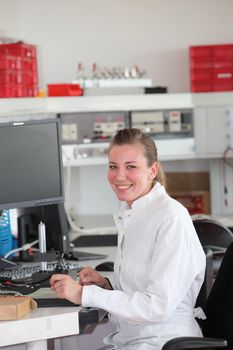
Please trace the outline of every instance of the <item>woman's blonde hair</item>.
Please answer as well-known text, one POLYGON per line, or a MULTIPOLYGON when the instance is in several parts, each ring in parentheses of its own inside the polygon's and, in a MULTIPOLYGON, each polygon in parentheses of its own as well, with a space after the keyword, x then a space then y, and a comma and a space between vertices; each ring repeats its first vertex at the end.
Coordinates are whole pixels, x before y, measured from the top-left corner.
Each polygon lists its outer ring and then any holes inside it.
POLYGON ((109 153, 112 148, 117 145, 134 144, 140 144, 144 146, 145 152, 145 156, 147 160, 148 167, 153 166, 151 165, 155 162, 159 163, 159 168, 158 173, 153 183, 153 186, 157 180, 162 186, 166 187, 166 179, 161 165, 158 160, 157 149, 156 145, 153 139, 148 135, 144 133, 140 130, 135 128, 126 128, 117 132, 110 144, 108 152, 109 153))

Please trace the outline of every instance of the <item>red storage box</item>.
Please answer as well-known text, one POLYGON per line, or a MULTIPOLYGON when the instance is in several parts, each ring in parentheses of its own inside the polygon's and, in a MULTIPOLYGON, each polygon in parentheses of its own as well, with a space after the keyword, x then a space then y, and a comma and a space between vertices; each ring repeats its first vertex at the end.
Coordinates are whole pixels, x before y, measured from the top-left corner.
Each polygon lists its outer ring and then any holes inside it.
POLYGON ((198 46, 194 46, 189 48, 190 63, 190 83, 192 92, 200 92, 223 91, 233 91, 233 44, 226 44, 224 45, 216 45, 198 46))
POLYGON ((20 83, 20 77, 18 77, 18 72, 13 70, 0 70, 0 84, 16 83, 14 84, 20 83))
POLYGON ((27 44, 20 42, 15 43, 7 44, 0 44, 0 97, 4 98, 11 97, 36 97, 38 94, 38 74, 37 67, 36 50, 36 46, 27 44))
POLYGON ((48 92, 48 96, 82 96, 83 94, 83 90, 80 86, 79 84, 49 84, 48 86, 47 84, 48 92))
POLYGON ((5 55, 0 55, 0 70, 11 69, 15 70, 20 68, 20 65, 19 58, 14 56, 5 55))
POLYGON ((0 55, 8 55, 20 57, 29 58, 36 57, 36 47, 35 45, 31 45, 20 42, 16 43, 6 44, 1 44, 0 47, 0 55))
POLYGON ((26 97, 34 97, 38 95, 38 86, 36 85, 30 85, 14 83, 9 83, 7 84, 0 84, 0 98, 7 98, 26 97))

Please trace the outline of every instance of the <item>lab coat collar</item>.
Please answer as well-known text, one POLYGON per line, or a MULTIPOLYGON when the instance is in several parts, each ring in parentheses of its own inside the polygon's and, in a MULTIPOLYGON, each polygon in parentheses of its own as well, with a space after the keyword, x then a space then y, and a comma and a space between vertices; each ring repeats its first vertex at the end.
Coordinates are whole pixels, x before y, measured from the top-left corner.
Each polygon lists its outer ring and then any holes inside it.
POLYGON ((125 211, 126 210, 130 210, 139 209, 146 205, 145 204, 150 202, 160 195, 160 194, 165 192, 165 189, 158 181, 151 190, 147 194, 142 197, 141 197, 134 201, 131 208, 130 208, 126 202, 121 202, 120 207, 120 211, 121 213, 125 211))

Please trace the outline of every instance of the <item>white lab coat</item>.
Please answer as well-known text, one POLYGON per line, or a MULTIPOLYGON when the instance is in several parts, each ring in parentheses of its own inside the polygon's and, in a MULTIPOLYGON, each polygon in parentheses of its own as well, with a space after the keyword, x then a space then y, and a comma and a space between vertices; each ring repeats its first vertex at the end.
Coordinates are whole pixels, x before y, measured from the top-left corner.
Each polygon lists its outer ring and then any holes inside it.
POLYGON ((205 255, 199 241, 188 212, 182 205, 168 195, 163 187, 158 182, 150 192, 133 203, 132 208, 128 207, 126 203, 122 203, 120 211, 114 217, 119 232, 118 239, 118 249, 114 269, 115 282, 113 291, 106 290, 93 285, 83 287, 82 306, 99 307, 109 312, 111 321, 117 325, 117 331, 105 339, 105 344, 113 344, 117 348, 127 349, 134 346, 138 349, 143 349, 151 346, 155 349, 160 349, 165 342, 173 337, 184 336, 201 336, 201 332, 193 314, 193 308, 204 278, 205 268, 205 255))

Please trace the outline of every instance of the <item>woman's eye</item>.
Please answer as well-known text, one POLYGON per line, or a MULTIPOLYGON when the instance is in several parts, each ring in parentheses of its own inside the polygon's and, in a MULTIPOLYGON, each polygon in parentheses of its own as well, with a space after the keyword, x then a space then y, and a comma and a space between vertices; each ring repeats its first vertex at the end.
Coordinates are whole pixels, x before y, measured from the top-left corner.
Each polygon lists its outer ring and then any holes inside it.
POLYGON ((109 165, 109 169, 116 169, 116 166, 112 165, 109 165))
POLYGON ((128 164, 127 169, 132 169, 137 167, 133 165, 129 165, 128 164))

